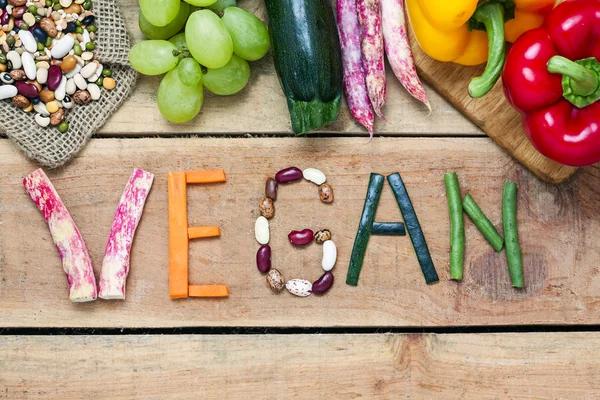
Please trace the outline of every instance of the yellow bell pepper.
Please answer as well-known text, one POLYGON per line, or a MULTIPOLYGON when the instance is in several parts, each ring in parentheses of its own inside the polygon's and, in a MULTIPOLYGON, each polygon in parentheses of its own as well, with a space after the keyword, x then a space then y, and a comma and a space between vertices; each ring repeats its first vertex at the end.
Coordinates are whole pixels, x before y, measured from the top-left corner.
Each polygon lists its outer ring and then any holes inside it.
MULTIPOLYGON (((456 63, 469 66, 483 64, 488 58, 489 46, 486 32, 478 30, 469 31, 468 22, 473 16, 478 6, 479 0, 406 0, 409 18, 414 32, 419 44, 426 54, 439 61, 456 63)), ((505 22, 505 39, 512 43, 524 32, 541 26, 544 20, 544 16, 552 9, 556 0, 513 0, 516 7, 515 12, 515 18, 505 22)))
POLYGON ((488 61, 485 71, 482 76, 474 79, 469 86, 469 92, 472 97, 482 97, 492 88, 500 76, 505 59, 505 41, 513 42, 525 31, 539 27, 543 24, 545 14, 551 11, 556 0, 489 0, 482 2, 475 0, 406 0, 409 19, 417 40, 424 52, 434 59, 443 62, 452 62, 468 66, 478 65, 488 61), (485 31, 469 28, 474 23, 480 28, 485 27, 485 31), (514 14, 515 19, 509 19, 514 14))

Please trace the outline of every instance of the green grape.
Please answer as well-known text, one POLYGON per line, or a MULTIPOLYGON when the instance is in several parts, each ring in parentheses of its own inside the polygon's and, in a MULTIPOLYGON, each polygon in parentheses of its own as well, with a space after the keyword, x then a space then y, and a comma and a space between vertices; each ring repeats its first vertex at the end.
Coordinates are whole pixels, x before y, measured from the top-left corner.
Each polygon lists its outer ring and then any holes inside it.
POLYGON ((174 20, 162 27, 158 27, 150 24, 141 11, 139 14, 138 22, 141 32, 147 37, 151 39, 167 39, 178 33, 185 25, 191 8, 188 3, 181 3, 178 13, 174 20))
POLYGON ((205 7, 210 6, 216 2, 218 0, 183 0, 186 2, 192 5, 199 7, 205 7))
POLYGON ((222 20, 233 41, 233 49, 234 53, 243 58, 250 61, 254 61, 260 59, 268 52, 270 45, 269 33, 264 23, 254 15, 238 7, 228 7, 224 12, 222 20))
POLYGON ((148 75, 159 75, 167 72, 176 67, 178 61, 178 57, 174 56, 173 51, 177 50, 174 44, 165 40, 146 40, 138 43, 130 50, 129 55, 130 62, 134 69, 143 74, 148 75))
POLYGON ((186 33, 182 32, 170 38, 169 41, 170 42, 175 45, 178 50, 181 51, 185 51, 189 48, 187 48, 187 44, 185 38, 185 34, 186 33))
POLYGON ((192 13, 189 18, 185 28, 186 40, 189 49, 192 55, 200 64, 210 68, 219 68, 225 65, 230 60, 233 53, 233 42, 222 21, 213 11, 207 10, 200 10, 192 13))
POLYGON ((171 122, 178 123, 188 122, 198 114, 203 104, 203 93, 202 84, 199 83, 191 86, 185 85, 180 79, 178 73, 178 69, 176 68, 167 73, 160 83, 157 94, 157 103, 160 111, 164 118, 171 122))
POLYGON ((207 73, 203 75, 202 80, 203 83, 206 88, 213 93, 219 95, 232 95, 242 90, 248 83, 250 76, 250 68, 248 62, 234 54, 229 62, 223 67, 216 69, 212 69, 208 68, 207 73))
POLYGON ((140 8, 142 13, 149 23, 158 27, 164 27, 176 18, 178 14, 180 6, 180 0, 139 0, 140 8))
POLYGON ((209 7, 209 8, 215 11, 221 12, 225 10, 225 8, 229 7, 236 6, 236 0, 218 0, 213 4, 209 7))
POLYGON ((181 60, 178 66, 178 75, 182 83, 186 85, 191 86, 198 84, 201 80, 202 76, 202 71, 200 65, 192 58, 186 58, 181 60))

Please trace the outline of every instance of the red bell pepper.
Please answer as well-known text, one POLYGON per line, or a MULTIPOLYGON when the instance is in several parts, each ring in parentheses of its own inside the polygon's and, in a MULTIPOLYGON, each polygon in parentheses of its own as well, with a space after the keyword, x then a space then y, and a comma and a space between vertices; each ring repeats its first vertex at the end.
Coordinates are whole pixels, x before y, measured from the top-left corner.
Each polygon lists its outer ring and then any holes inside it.
POLYGON ((547 17, 542 27, 527 32, 516 41, 509 52, 503 75, 504 92, 509 102, 523 114, 523 123, 526 133, 533 144, 542 154, 560 163, 572 166, 584 166, 600 162, 600 99, 600 23, 600 0, 567 0, 556 7, 547 17))

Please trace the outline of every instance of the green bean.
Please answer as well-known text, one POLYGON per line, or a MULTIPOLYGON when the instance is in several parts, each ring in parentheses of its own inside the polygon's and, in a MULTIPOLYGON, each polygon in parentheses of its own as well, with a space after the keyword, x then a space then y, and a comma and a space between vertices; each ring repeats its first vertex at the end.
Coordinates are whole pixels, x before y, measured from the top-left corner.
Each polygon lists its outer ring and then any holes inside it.
POLYGON ((405 236, 406 234, 405 225, 401 222, 373 222, 372 233, 373 235, 394 236, 405 236))
POLYGON ((504 186, 503 197, 502 212, 503 228, 505 239, 506 252, 509 270, 510 275, 513 287, 520 288, 524 287, 522 254, 518 239, 518 233, 516 213, 517 211, 517 188, 515 183, 510 182, 506 182, 504 186))
POLYGON ((369 239, 372 233, 372 228, 377 208, 383 187, 384 179, 382 175, 371 173, 365 201, 357 233, 351 255, 347 276, 346 283, 352 286, 357 286, 360 273, 362 268, 369 239))
POLYGON ((407 190, 399 173, 395 173, 387 176, 387 178, 400 209, 402 215, 404 219, 405 226, 414 248, 420 266, 427 284, 431 284, 439 281, 439 279, 421 227, 407 190))
POLYGON ((504 239, 498 232, 494 226, 468 193, 463 200, 463 209, 486 239, 497 252, 501 252, 504 244, 504 239))
POLYGON ((451 279, 459 281, 463 278, 465 243, 465 237, 463 211, 459 183, 456 173, 452 172, 444 175, 450 218, 450 275, 451 279))

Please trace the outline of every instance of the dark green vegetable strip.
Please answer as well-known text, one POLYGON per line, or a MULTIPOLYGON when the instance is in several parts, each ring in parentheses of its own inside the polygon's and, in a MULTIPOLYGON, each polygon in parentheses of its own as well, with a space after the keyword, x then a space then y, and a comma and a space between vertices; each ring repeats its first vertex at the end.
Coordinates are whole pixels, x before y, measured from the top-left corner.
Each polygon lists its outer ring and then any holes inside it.
POLYGON ((503 228, 505 239, 506 252, 510 275, 513 287, 520 288, 524 287, 523 271, 522 254, 518 239, 517 218, 516 219, 517 205, 517 188, 515 183, 510 182, 506 182, 504 186, 503 197, 502 212, 503 228))
POLYGON ((387 178, 398 204, 403 217, 406 228, 409 234, 425 279, 427 284, 436 283, 439 279, 436 271, 424 236, 416 214, 403 181, 399 173, 395 173, 387 177, 387 178))
POLYGON ((368 242, 371 235, 376 211, 380 198, 384 182, 384 176, 373 173, 370 176, 369 184, 363 210, 351 255, 349 267, 347 275, 346 283, 353 286, 357 285, 365 254, 368 242))
POLYGON ((462 203, 459 183, 456 173, 452 172, 444 175, 445 184, 448 201, 450 220, 450 275, 451 279, 460 281, 463 277, 464 261, 465 239, 464 223, 462 203))
POLYGON ((504 241, 503 237, 499 233, 491 222, 468 193, 463 200, 463 209, 486 239, 497 252, 501 251, 503 247, 504 241))
POLYGON ((405 236, 406 232, 404 224, 401 222, 373 222, 372 233, 374 235, 401 236, 405 236))
POLYGON ((284 93, 286 97, 293 130, 297 134, 302 134, 336 121, 341 107, 342 85, 343 75, 340 45, 336 22, 330 0, 265 0, 269 23, 269 30, 275 67, 284 93))

